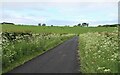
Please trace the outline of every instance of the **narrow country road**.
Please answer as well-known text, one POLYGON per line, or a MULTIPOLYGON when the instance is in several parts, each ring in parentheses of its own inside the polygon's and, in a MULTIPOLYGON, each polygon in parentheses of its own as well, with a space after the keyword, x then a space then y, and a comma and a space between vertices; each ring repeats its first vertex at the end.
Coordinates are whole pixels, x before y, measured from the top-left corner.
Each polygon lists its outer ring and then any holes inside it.
POLYGON ((35 58, 30 61, 29 61, 23 65, 20 66, 16 68, 9 72, 7 73, 79 73, 79 67, 77 59, 77 48, 78 42, 77 44, 78 38, 76 35, 75 37, 67 41, 51 50, 50 50, 47 52, 35 58))

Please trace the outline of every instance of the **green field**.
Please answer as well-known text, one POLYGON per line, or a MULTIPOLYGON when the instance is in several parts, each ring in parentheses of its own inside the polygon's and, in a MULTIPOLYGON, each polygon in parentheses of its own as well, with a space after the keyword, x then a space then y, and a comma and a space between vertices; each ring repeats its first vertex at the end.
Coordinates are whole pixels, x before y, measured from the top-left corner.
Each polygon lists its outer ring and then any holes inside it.
POLYGON ((102 32, 106 31, 111 32, 114 30, 114 27, 69 27, 63 26, 65 27, 52 26, 54 27, 48 26, 31 26, 23 25, 25 26, 15 25, 2 25, 2 31, 5 32, 25 32, 40 33, 76 33, 77 34, 89 32, 102 32))
POLYGON ((75 36, 78 36, 79 34, 79 49, 78 51, 80 58, 81 70, 80 71, 84 73, 99 73, 110 72, 115 73, 119 72, 117 67, 120 60, 119 61, 118 54, 118 45, 117 40, 118 42, 117 33, 118 33, 117 30, 119 30, 115 27, 69 27, 65 26, 61 27, 57 26, 50 27, 52 26, 36 26, 20 25, 0 25, 1 26, 2 26, 2 31, 1 38, 3 38, 2 41, 2 48, 3 56, 2 54, 3 64, 2 62, 3 69, 3 73, 7 72, 20 65, 25 63, 26 61, 30 60, 35 57, 58 45, 67 40, 75 36), (96 58, 93 58, 95 54, 96 58), (113 55, 113 59, 112 57, 113 55), (109 61, 108 59, 109 57, 109 61))

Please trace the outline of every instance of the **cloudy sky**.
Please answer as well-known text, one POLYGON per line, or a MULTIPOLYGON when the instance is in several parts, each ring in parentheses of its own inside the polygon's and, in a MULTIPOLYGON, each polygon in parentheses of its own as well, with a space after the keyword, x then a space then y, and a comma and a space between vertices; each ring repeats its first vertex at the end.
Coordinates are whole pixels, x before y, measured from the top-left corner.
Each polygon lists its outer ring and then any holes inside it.
POLYGON ((8 22, 12 22, 18 24, 26 24, 37 25, 39 23, 46 23, 48 25, 60 25, 58 26, 65 25, 71 25, 71 26, 76 24, 86 22, 90 24, 92 26, 96 26, 100 24, 111 24, 118 23, 118 0, 110 0, 109 2, 101 1, 103 0, 98 0, 97 2, 93 0, 89 1, 85 0, 81 1, 77 0, 50 0, 52 1, 44 0, 39 1, 37 0, 25 0, 27 1, 21 0, 5 0, 1 2, 0 6, 2 9, 0 11, 3 11, 1 12, 0 13, 0 22, 4 22, 2 21, 8 22))

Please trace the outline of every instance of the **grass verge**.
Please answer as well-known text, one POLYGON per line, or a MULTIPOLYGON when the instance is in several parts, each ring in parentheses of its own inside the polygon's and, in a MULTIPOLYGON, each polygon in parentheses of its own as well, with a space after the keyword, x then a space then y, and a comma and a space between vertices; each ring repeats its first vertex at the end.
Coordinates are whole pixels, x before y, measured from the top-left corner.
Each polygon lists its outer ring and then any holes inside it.
POLYGON ((102 33, 95 32, 97 33, 90 33, 80 34, 79 44, 79 48, 80 62, 81 66, 80 69, 82 73, 120 73, 119 69, 118 64, 120 64, 120 60, 119 56, 120 56, 119 52, 118 43, 118 34, 115 32, 111 33, 105 32, 100 32, 102 33))
MULTIPOLYGON (((3 45, 3 58, 2 56, 3 62, 2 60, 3 64, 2 62, 3 68, 3 72, 1 73, 5 73, 13 69, 18 66, 19 66, 32 59, 39 55, 40 55, 52 48, 65 41, 73 37, 75 35, 63 34, 65 35, 61 34, 46 34, 48 35, 44 34, 45 35, 39 34, 40 35, 36 34, 33 34, 30 38, 30 36, 26 35, 22 36, 19 36, 19 37, 22 37, 22 38, 22 39, 17 39, 13 41, 14 40, 8 40, 2 39, 4 40, 3 43, 5 43, 1 45, 3 45), (28 36, 27 38, 24 36, 28 36), (23 40, 23 38, 23 36, 24 38, 23 40), (29 37, 29 40, 28 38, 28 37, 29 37)), ((17 37, 18 37, 18 36, 18 35, 14 36, 17 37)), ((9 38, 11 37, 13 36, 9 36, 9 38)), ((5 38, 4 34, 3 37, 5 38)))

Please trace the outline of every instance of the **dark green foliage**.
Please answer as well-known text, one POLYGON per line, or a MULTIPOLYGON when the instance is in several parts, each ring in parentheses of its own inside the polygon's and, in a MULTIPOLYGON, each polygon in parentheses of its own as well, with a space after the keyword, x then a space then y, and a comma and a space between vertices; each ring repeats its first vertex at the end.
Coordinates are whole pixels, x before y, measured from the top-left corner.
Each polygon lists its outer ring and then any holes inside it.
POLYGON ((45 22, 43 25, 42 23, 42 26, 46 26, 45 22))
POLYGON ((5 24, 16 25, 14 23, 3 22, 3 23, 0 24, 5 24))
POLYGON ((78 25, 79 26, 81 26, 80 22, 78 25))
POLYGON ((82 27, 88 27, 89 23, 82 23, 82 27))
POLYGON ((41 23, 39 23, 38 26, 41 26, 41 23))
POLYGON ((115 24, 111 25, 100 25, 97 27, 116 27, 120 25, 118 24, 115 24))

